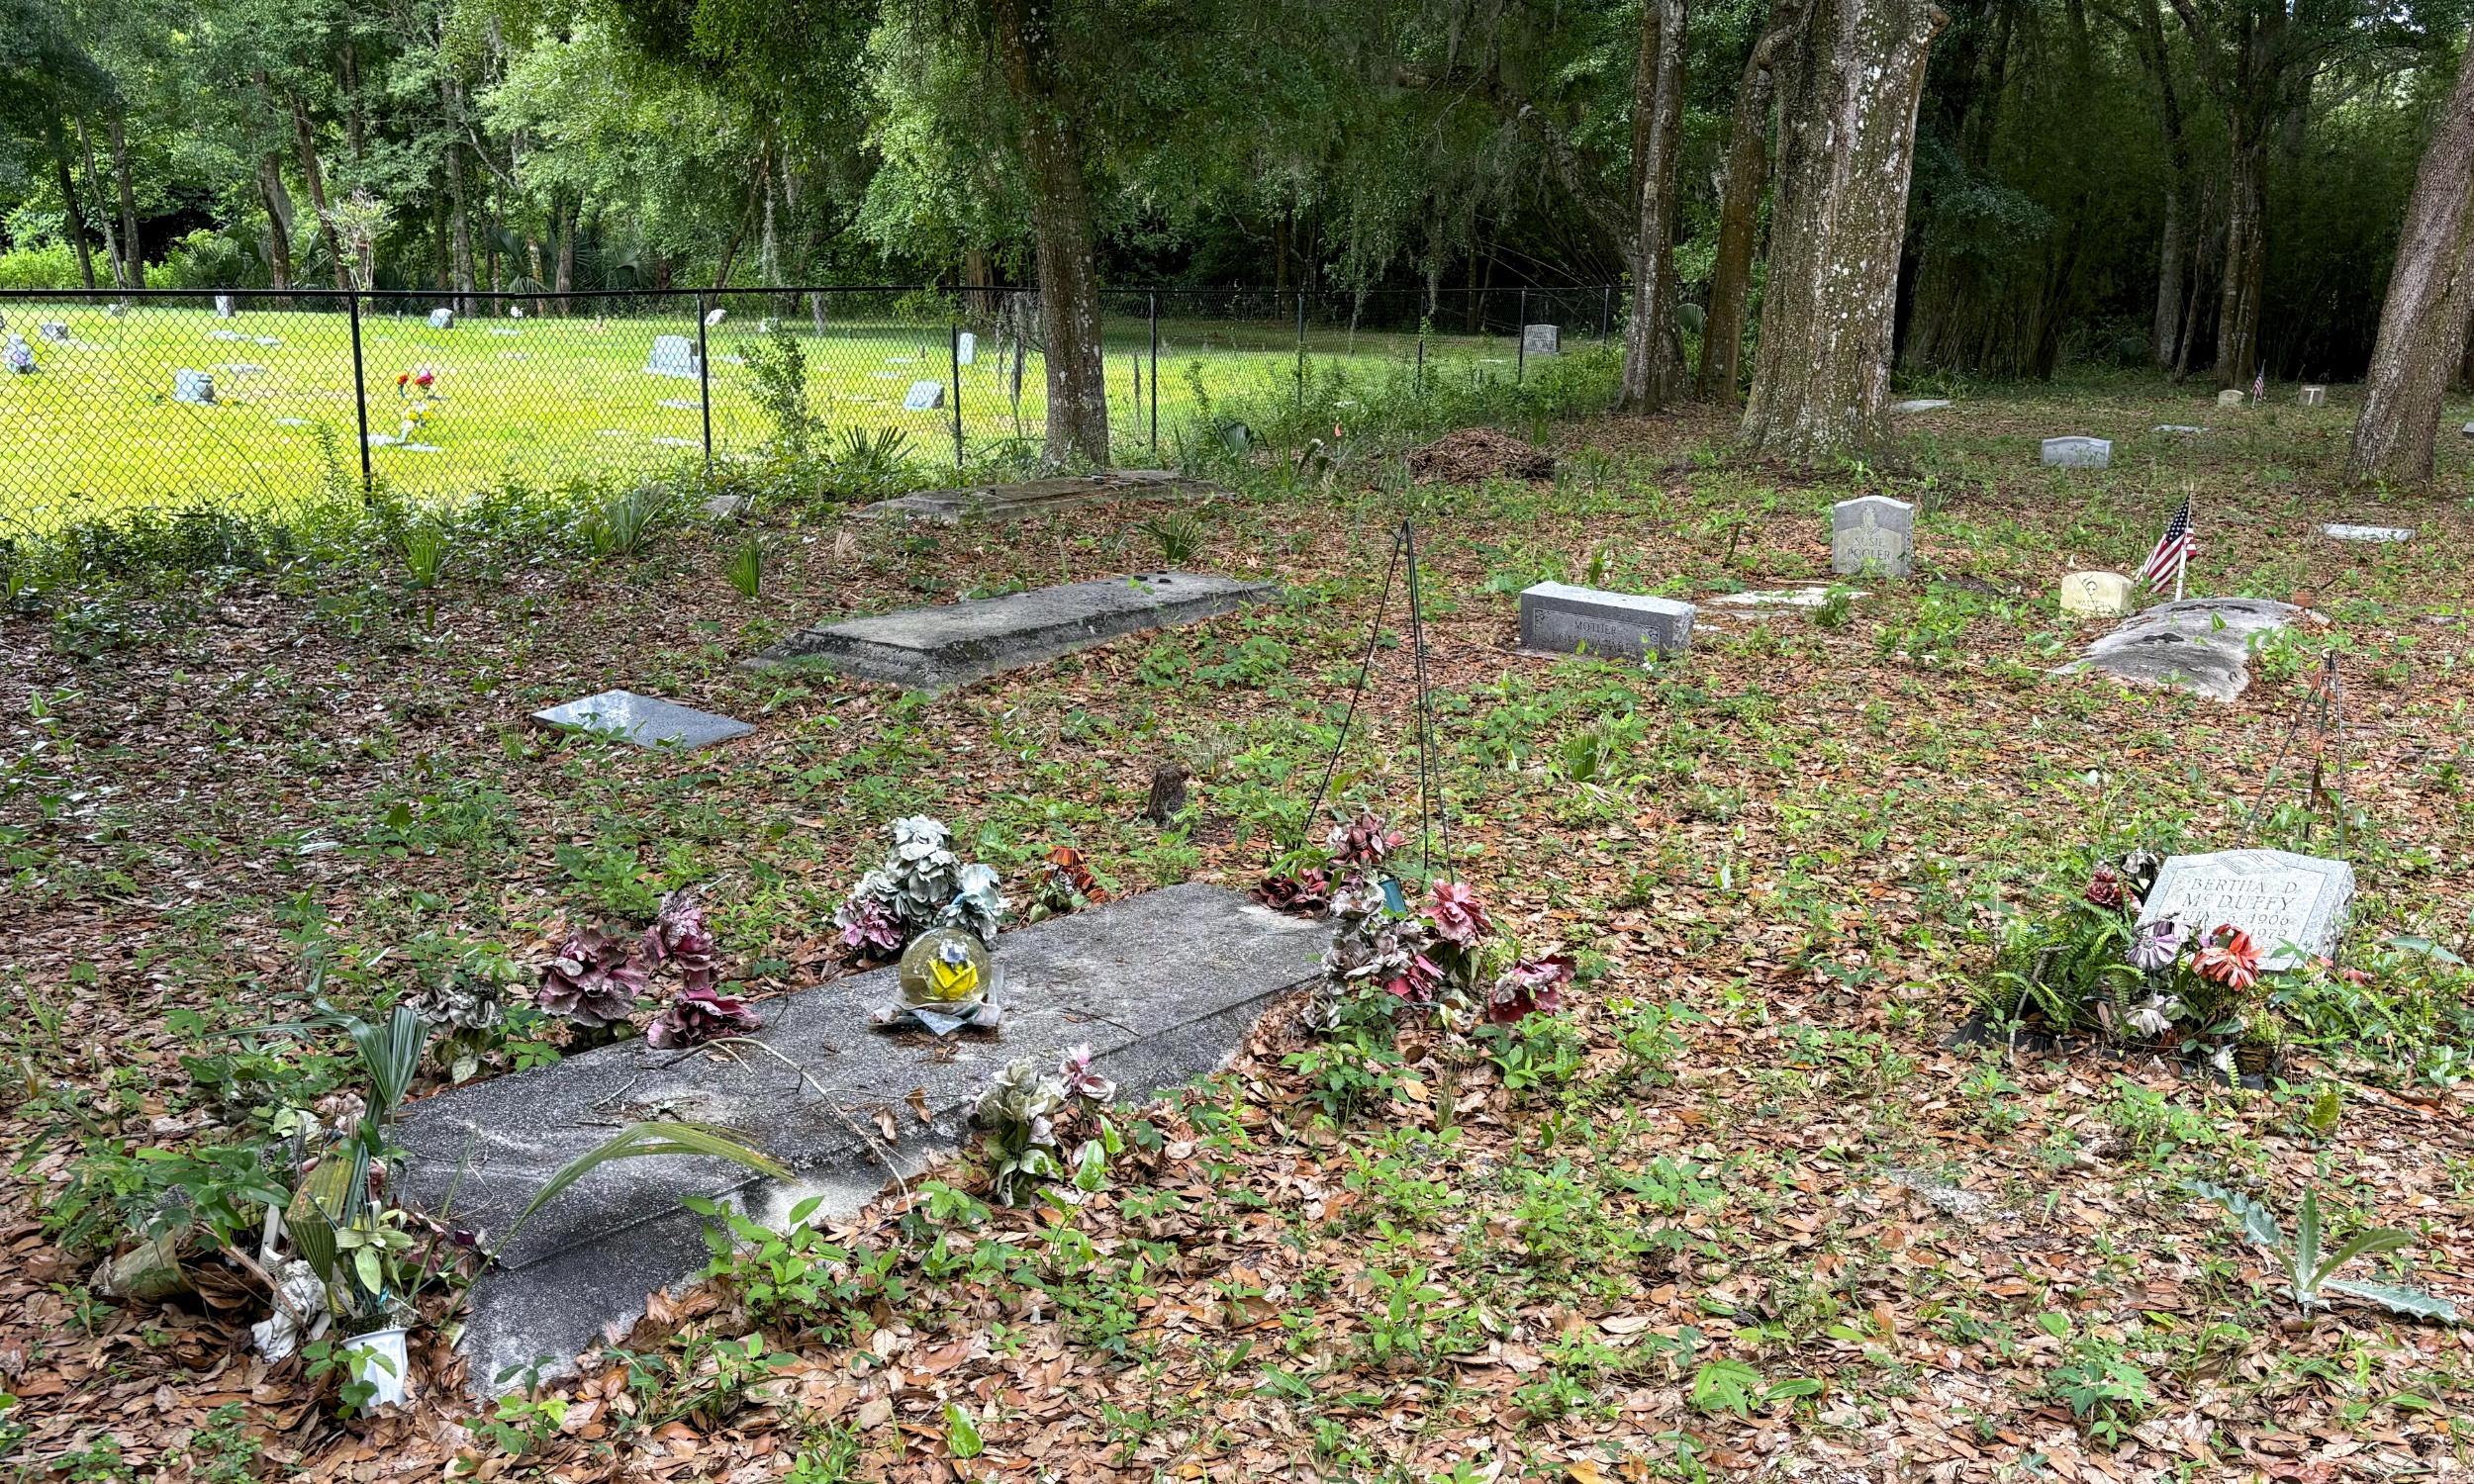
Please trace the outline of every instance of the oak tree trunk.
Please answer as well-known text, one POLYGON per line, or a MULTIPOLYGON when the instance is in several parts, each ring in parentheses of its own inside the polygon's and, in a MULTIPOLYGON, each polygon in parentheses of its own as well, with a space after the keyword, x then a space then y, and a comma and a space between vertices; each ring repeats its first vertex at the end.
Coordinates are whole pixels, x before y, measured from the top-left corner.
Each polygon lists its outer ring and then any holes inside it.
POLYGON ((117 289, 126 290, 132 286, 126 263, 119 244, 119 234, 111 209, 107 204, 101 176, 97 167, 91 138, 81 117, 75 123, 78 143, 84 163, 87 188, 99 220, 106 260, 117 289))
POLYGON ((109 144, 114 159, 124 238, 128 244, 125 253, 131 285, 137 288, 144 288, 144 264, 142 240, 134 196, 134 180, 123 118, 116 113, 107 119, 109 144))
POLYGON ((1676 278, 1671 265, 1671 245, 1677 219, 1675 176, 1683 106, 1686 0, 1646 0, 1633 98, 1634 219, 1632 223, 1631 300, 1618 412, 1641 415, 1662 410, 1681 393, 1683 375, 1675 324, 1676 278))
POLYGON ((1773 5, 1766 30, 1748 60, 1739 83, 1722 200, 1719 237, 1713 269, 1695 394, 1701 401, 1735 403, 1740 397, 1742 339, 1749 314, 1752 272, 1758 238, 1760 202, 1768 185, 1768 135, 1774 91, 1772 69, 1778 49, 1791 40, 1801 12, 1797 0, 1780 0, 1773 5))
POLYGON ((1109 456, 1094 233, 1081 137, 1050 76, 1046 23, 1026 0, 997 0, 994 12, 997 45, 1008 88, 1019 115, 1023 150, 1032 184, 1032 234, 1044 334, 1047 392, 1046 457, 1051 464, 1075 460, 1104 469, 1109 456))
POLYGON ((2258 366, 2258 339, 2265 267, 2265 139, 2243 139, 2237 118, 2229 188, 2228 231, 2218 324, 2216 378, 2219 388, 2248 389, 2258 366))
MULTIPOLYGON (((290 242, 291 204, 280 175, 280 166, 276 156, 270 153, 260 157, 256 183, 268 223, 268 248, 272 286, 279 295, 285 295, 292 285, 293 269, 290 242)), ((288 310, 292 308, 288 295, 277 301, 277 308, 288 310)))
POLYGON ((2346 467, 2349 485, 2375 481, 2420 488, 2431 482, 2443 400, 2463 351, 2474 311, 2474 49, 2470 47, 2441 125, 2423 157, 2408 206, 2346 467))
POLYGON ((2164 193, 2163 227, 2160 240, 2158 282, 2150 338, 2151 362, 2158 368, 2169 369, 2174 365, 2182 311, 2184 261, 2185 257, 2182 192, 2172 185, 2164 193))
POLYGON ((56 182, 64 207, 65 225, 74 247, 84 289, 90 293, 96 289, 96 283, 87 230, 74 182, 63 131, 55 114, 46 118, 46 139, 55 166, 56 182))
POLYGON ((314 129, 300 96, 296 93, 289 95, 296 141, 305 181, 318 222, 319 233, 329 252, 336 288, 345 292, 351 289, 350 271, 328 214, 329 206, 316 145, 314 129))
POLYGON ((455 308, 459 315, 473 315, 477 301, 473 297, 477 289, 464 176, 460 145, 450 140, 446 148, 445 171, 450 203, 450 233, 452 286, 455 294, 455 308))
MULTIPOLYGON (((556 215, 558 238, 555 266, 554 292, 565 297, 573 292, 576 238, 578 216, 578 199, 573 193, 561 192, 558 198, 556 215)), ((562 298, 559 309, 562 316, 572 312, 572 305, 562 298)))
POLYGON ((1779 55, 1775 70, 1783 110, 1769 262, 1752 394, 1738 437, 1750 452, 1803 463, 1863 447, 1888 433, 1887 399, 1897 280, 1919 102, 1931 44, 1948 19, 1930 0, 1815 0, 1807 20, 1779 55))

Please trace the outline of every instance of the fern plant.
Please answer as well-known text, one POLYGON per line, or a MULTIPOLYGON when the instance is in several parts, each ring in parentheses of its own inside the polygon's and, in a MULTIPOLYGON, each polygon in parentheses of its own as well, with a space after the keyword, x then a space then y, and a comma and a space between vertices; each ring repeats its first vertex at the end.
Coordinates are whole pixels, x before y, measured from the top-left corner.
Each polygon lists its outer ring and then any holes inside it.
POLYGON ((2331 1253, 2323 1249, 2324 1225, 2316 1189, 2306 1191, 2298 1214, 2296 1232, 2290 1243, 2273 1214, 2244 1194, 2205 1181, 2193 1180, 2188 1187, 2193 1193, 2224 1206, 2240 1224, 2244 1237, 2275 1258, 2288 1281, 2292 1297, 2307 1315, 2331 1293, 2362 1299, 2409 1317, 2436 1318, 2453 1325, 2458 1317, 2452 1301, 2407 1285, 2337 1279, 2331 1275, 2354 1257, 2399 1250, 2411 1240, 2409 1232, 2386 1227, 2357 1233, 2331 1253))

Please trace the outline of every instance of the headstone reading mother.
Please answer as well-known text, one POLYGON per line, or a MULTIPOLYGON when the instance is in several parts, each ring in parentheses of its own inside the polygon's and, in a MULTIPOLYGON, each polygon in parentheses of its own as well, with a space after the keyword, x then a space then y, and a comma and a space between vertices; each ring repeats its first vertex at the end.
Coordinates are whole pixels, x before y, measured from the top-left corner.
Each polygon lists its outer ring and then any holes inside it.
POLYGON ((2258 948, 2262 970, 2291 969, 2315 957, 2332 957, 2346 921, 2354 891, 2354 873, 2348 863, 2263 848, 2168 857, 2143 903, 2139 922, 2142 928, 2168 917, 2193 933, 2208 934, 2227 924, 2247 934, 2258 948))

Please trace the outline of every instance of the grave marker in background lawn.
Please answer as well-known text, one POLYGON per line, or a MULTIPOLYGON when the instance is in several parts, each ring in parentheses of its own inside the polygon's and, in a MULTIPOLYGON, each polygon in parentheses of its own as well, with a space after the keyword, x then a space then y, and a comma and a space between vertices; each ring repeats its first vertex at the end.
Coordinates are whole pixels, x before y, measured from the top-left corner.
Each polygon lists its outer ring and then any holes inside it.
POLYGON ((2078 616, 2116 617, 2130 613, 2134 606, 2134 586, 2129 578, 2112 572, 2086 571, 2067 574, 2059 585, 2059 604, 2063 612, 2078 616))
POLYGON ((1691 603, 1664 598, 1607 592, 1546 581, 1521 592, 1519 603, 1522 648, 1541 652, 1575 653, 1640 660, 1652 653, 1671 655, 1687 652, 1696 611, 1691 603))
POLYGON ((2096 671, 2137 684, 2185 689, 2227 702, 2238 698, 2250 681, 2247 661, 2251 636, 2286 627, 2298 611, 2293 605, 2266 600, 2190 600, 2151 606, 2093 642, 2080 658, 2050 672, 2058 676, 2096 671))
POLYGON ((2402 543, 2410 541, 2415 533, 2413 528, 2335 523, 2321 526, 2322 533, 2330 538, 2344 541, 2378 543, 2402 543))
POLYGON ((434 329, 444 329, 453 328, 455 322, 455 312, 448 308, 440 307, 429 310, 427 320, 428 327, 434 329))
POLYGON ((212 375, 208 372, 191 369, 175 370, 173 398, 177 402, 202 405, 215 403, 216 399, 212 375))
POLYGON ((1905 578, 1912 572, 1914 508, 1907 503, 1876 495, 1839 503, 1833 506, 1833 571, 1847 575, 1876 571, 1886 577, 1905 578))
POLYGON ((2044 439, 2042 446, 2042 464, 2050 467, 2105 469, 2109 467, 2112 448, 2110 440, 2088 436, 2070 435, 2044 439))
POLYGON ((945 389, 943 383, 921 380, 910 383, 903 404, 904 411, 930 411, 942 409, 944 403, 945 389))
POLYGON ((687 337, 677 335, 660 335, 653 342, 645 369, 646 374, 696 379, 700 374, 693 344, 687 337))
POLYGON ((2333 957, 2354 893, 2354 872, 2348 863, 2275 850, 2238 850, 2168 858, 2144 900, 2139 921, 2142 927, 2170 916, 2191 932, 2206 934, 2225 924, 2248 934, 2259 951, 2263 970, 2295 968, 2311 957, 2333 957))
POLYGON ((1560 354, 1560 326, 1552 324, 1526 325, 1523 329, 1523 357, 1554 356, 1560 354))
POLYGON ((534 713, 531 719, 550 727, 612 733, 646 749, 668 744, 691 750, 751 734, 755 728, 739 720, 621 690, 613 690, 534 713))

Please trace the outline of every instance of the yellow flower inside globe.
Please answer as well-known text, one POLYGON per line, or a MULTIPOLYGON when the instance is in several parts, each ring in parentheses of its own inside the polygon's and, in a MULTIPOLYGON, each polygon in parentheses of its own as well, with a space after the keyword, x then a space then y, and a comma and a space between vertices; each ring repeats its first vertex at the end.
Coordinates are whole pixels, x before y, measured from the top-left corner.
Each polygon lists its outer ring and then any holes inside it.
POLYGON ((960 928, 946 927, 923 933, 904 952, 897 974, 904 1002, 912 1004, 953 1004, 982 997, 990 979, 989 954, 976 936, 960 928))

